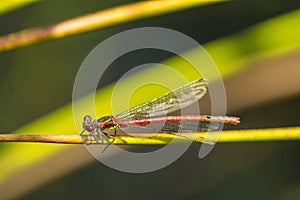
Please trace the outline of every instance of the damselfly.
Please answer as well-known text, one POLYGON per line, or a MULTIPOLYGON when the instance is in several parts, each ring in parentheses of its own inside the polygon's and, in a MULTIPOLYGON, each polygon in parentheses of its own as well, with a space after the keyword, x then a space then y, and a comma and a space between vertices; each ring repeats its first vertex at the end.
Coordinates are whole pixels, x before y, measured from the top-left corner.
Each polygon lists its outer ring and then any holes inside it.
POLYGON ((82 136, 86 131, 91 138, 88 142, 103 143, 105 141, 109 144, 113 143, 114 137, 107 132, 110 130, 114 130, 116 135, 116 129, 124 130, 130 127, 138 127, 151 132, 181 133, 185 132, 210 131, 217 130, 221 124, 228 124, 237 125, 240 121, 239 117, 225 116, 195 115, 169 116, 167 114, 186 107, 196 102, 206 94, 207 91, 208 79, 198 79, 169 92, 152 100, 131 108, 117 115, 106 116, 93 120, 90 115, 86 115, 83 120, 83 130, 80 135, 82 136))

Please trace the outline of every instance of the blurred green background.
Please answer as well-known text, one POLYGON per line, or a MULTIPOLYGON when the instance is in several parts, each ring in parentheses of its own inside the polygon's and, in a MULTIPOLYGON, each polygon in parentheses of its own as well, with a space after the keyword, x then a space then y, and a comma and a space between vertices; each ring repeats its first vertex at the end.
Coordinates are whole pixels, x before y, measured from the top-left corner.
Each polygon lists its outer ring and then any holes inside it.
MULTIPOLYGON (((251 1, 249 0, 217 3, 117 25, 61 39, 48 41, 0 53, 0 95, 0 132, 9 133, 19 129, 21 133, 57 133, 73 133, 74 126, 62 126, 56 121, 63 121, 65 111, 70 109, 69 104, 72 100, 72 91, 76 73, 86 56, 94 47, 107 38, 122 31, 138 27, 155 26, 173 29, 191 37, 203 45, 215 61, 224 77, 228 101, 228 114, 240 116, 243 122, 236 129, 242 129, 295 126, 299 125, 300 108, 299 104, 300 96, 299 80, 300 76, 300 32, 297 24, 300 20, 299 10, 300 2, 291 0, 283 2, 279 0, 251 1), (31 121, 40 120, 49 125, 39 127, 38 122, 31 126, 31 121), (51 123, 58 124, 51 128, 51 123)), ((106 167, 90 156, 82 146, 70 147, 70 145, 36 144, 0 144, 0 199, 14 198, 35 199, 103 198, 144 199, 163 198, 184 199, 300 199, 300 162, 296 156, 300 149, 300 143, 296 141, 288 142, 240 143, 218 144, 206 158, 199 160, 197 156, 200 145, 195 144, 179 159, 171 165, 161 170, 145 174, 127 174, 106 167)), ((67 19, 134 1, 91 1, 79 2, 67 0, 63 1, 52 0, 36 2, 0 16, 0 36, 27 28, 54 23, 67 19)), ((99 85, 99 89, 114 83, 127 71, 139 64, 161 62, 172 57, 171 53, 160 51, 138 51, 122 56, 109 67, 99 85)), ((150 151, 152 147, 138 147, 150 151)), ((67 123, 72 123, 68 112, 67 123)))

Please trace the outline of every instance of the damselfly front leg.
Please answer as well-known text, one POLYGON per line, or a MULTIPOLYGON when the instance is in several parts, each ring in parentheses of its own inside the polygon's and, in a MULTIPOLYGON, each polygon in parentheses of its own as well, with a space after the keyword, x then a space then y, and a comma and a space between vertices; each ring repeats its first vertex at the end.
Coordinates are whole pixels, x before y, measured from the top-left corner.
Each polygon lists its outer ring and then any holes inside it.
MULTIPOLYGON (((103 119, 93 120, 92 121, 92 117, 88 115, 86 115, 83 120, 83 124, 82 125, 84 130, 79 134, 82 136, 83 136, 85 131, 89 132, 88 133, 87 136, 89 136, 89 138, 84 140, 84 143, 87 144, 100 144, 98 143, 104 144, 104 139, 108 145, 104 150, 110 145, 113 143, 114 139, 114 137, 104 131, 105 127, 101 124, 98 122, 102 120, 103 122, 104 118, 103 119), (112 141, 108 140, 111 139, 112 139, 112 141)), ((105 117, 105 121, 106 119, 108 117, 105 117)), ((106 127, 108 124, 107 122, 106 127)))

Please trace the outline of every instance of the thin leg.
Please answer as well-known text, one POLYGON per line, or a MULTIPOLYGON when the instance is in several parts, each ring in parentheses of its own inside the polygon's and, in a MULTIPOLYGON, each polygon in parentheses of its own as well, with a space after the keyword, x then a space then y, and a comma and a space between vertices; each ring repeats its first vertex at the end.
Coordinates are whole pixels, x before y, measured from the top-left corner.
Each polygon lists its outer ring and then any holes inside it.
POLYGON ((80 134, 80 136, 83 136, 83 134, 85 131, 84 129, 80 134))
POLYGON ((102 152, 103 153, 114 141, 115 140, 114 137, 107 133, 99 129, 95 129, 90 135, 91 137, 90 139, 86 139, 85 144, 92 144, 93 142, 93 140, 96 144, 100 142, 97 141, 101 140, 101 143, 104 144, 104 139, 107 143, 107 145, 102 152), (112 139, 112 142, 109 141, 109 139, 112 139), (90 141, 90 143, 87 142, 90 141))
MULTIPOLYGON (((92 144, 91 143, 90 139, 84 139, 83 142, 83 144, 90 145, 88 144, 92 144)), ((87 136, 82 134, 86 131, 84 129, 80 134, 80 136, 87 136)), ((88 137, 90 135, 89 133, 88 137)))
MULTIPOLYGON (((114 141, 114 137, 107 133, 103 131, 102 132, 103 134, 109 138, 112 139, 112 143, 114 141)), ((108 139, 107 141, 109 142, 108 139)))
POLYGON ((104 138, 108 144, 107 145, 102 152, 103 153, 112 143, 113 145, 114 139, 115 141, 114 137, 107 133, 103 131, 100 132, 102 133, 109 138, 113 140, 112 141, 111 143, 107 138, 104 137, 104 138))
POLYGON ((97 129, 96 128, 93 132, 93 136, 95 141, 97 142, 95 143, 99 143, 96 141, 98 141, 98 137, 101 141, 103 145, 104 141, 104 137, 103 139, 101 132, 97 129))

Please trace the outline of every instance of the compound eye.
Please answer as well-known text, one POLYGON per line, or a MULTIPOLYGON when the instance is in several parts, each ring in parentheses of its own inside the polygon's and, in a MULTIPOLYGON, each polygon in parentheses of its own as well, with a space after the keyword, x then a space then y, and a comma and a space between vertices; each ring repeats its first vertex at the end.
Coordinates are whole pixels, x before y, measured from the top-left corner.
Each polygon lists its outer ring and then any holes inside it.
POLYGON ((89 132, 91 132, 95 129, 91 126, 86 126, 85 129, 89 132))
POLYGON ((85 117, 84 115, 84 119, 83 117, 84 122, 90 123, 92 121, 92 117, 90 115, 86 115, 85 117))

